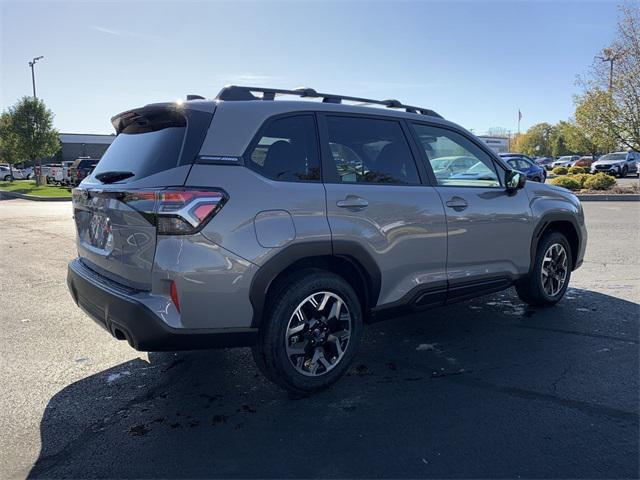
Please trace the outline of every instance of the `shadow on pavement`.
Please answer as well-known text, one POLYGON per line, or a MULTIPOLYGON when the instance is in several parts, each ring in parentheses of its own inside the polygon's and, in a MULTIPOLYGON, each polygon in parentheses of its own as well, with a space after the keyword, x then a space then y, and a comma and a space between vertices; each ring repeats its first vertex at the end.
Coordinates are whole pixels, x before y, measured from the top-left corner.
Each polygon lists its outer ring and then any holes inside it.
POLYGON ((50 400, 41 422, 41 453, 29 477, 227 477, 610 477, 636 477, 638 473, 638 304, 593 292, 572 289, 555 309, 526 310, 511 291, 371 326, 365 332, 360 352, 350 373, 331 389, 306 399, 293 399, 261 377, 247 349, 175 353, 149 354, 149 361, 133 360, 67 386, 50 400))

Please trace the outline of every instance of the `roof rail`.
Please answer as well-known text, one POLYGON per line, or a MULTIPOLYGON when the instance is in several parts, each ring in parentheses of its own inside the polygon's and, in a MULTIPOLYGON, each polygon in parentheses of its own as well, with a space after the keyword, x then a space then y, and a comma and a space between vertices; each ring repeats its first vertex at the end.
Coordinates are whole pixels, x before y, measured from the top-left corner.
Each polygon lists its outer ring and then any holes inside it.
POLYGON ((230 101, 268 100, 274 100, 276 95, 292 95, 304 98, 322 98, 322 103, 330 103, 339 104, 343 101, 348 101, 369 104, 382 105, 388 108, 403 109, 409 113, 414 113, 442 118, 442 116, 432 110, 421 107, 405 105, 396 99, 378 100, 334 94, 326 93, 320 93, 313 89, 305 87, 293 89, 281 89, 245 86, 228 85, 221 90, 216 97, 217 100, 230 101), (262 93, 262 97, 255 96, 252 92, 257 92, 262 93))

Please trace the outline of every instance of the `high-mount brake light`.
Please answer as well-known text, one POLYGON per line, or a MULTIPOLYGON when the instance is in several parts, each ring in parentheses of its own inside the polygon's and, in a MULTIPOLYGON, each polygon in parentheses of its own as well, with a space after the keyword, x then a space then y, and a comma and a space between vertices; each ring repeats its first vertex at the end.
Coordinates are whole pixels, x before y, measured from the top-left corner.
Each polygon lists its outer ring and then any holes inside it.
POLYGON ((225 192, 220 190, 178 188, 164 190, 138 191, 128 191, 122 196, 122 201, 142 213, 156 225, 158 234, 170 235, 191 234, 200 230, 222 207, 228 198, 225 192))

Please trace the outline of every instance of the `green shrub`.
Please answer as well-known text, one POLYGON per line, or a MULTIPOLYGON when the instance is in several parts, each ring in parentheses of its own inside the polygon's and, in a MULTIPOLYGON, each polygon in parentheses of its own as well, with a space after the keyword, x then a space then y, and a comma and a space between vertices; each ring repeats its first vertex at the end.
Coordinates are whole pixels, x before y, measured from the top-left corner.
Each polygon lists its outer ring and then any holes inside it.
POLYGON ((568 173, 571 175, 574 175, 588 173, 589 171, 587 168, 578 166, 573 166, 568 169, 568 173))
POLYGON ((557 167, 553 168, 552 173, 555 175, 565 175, 568 173, 568 169, 569 168, 560 166, 561 167, 557 167))
POLYGON ((611 176, 605 173, 601 172, 591 176, 584 183, 584 187, 589 189, 598 190, 607 190, 611 188, 616 184, 616 180, 611 176))
POLYGON ((587 173, 578 173, 580 174, 572 175, 571 178, 572 178, 580 183, 581 188, 585 188, 584 186, 586 181, 593 176, 587 173))
MULTIPOLYGON (((572 177, 566 176, 560 176, 550 180, 550 184, 563 187, 573 191, 580 190, 581 186, 580 182, 572 177)), ((565 168, 563 167, 556 167, 559 168, 565 168)))

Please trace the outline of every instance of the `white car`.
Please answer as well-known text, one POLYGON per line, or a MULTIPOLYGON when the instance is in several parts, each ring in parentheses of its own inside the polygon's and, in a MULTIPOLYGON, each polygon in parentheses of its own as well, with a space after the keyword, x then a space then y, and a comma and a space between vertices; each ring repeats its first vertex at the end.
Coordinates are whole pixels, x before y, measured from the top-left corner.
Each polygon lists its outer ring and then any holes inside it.
POLYGON ((632 151, 624 152, 616 152, 607 154, 602 156, 591 165, 591 173, 596 173, 603 172, 623 178, 628 174, 639 173, 637 161, 640 161, 640 153, 632 151))
POLYGON ((552 169, 558 167, 572 167, 574 162, 581 158, 579 155, 571 155, 569 156, 563 156, 559 157, 556 161, 552 163, 551 167, 552 169))

